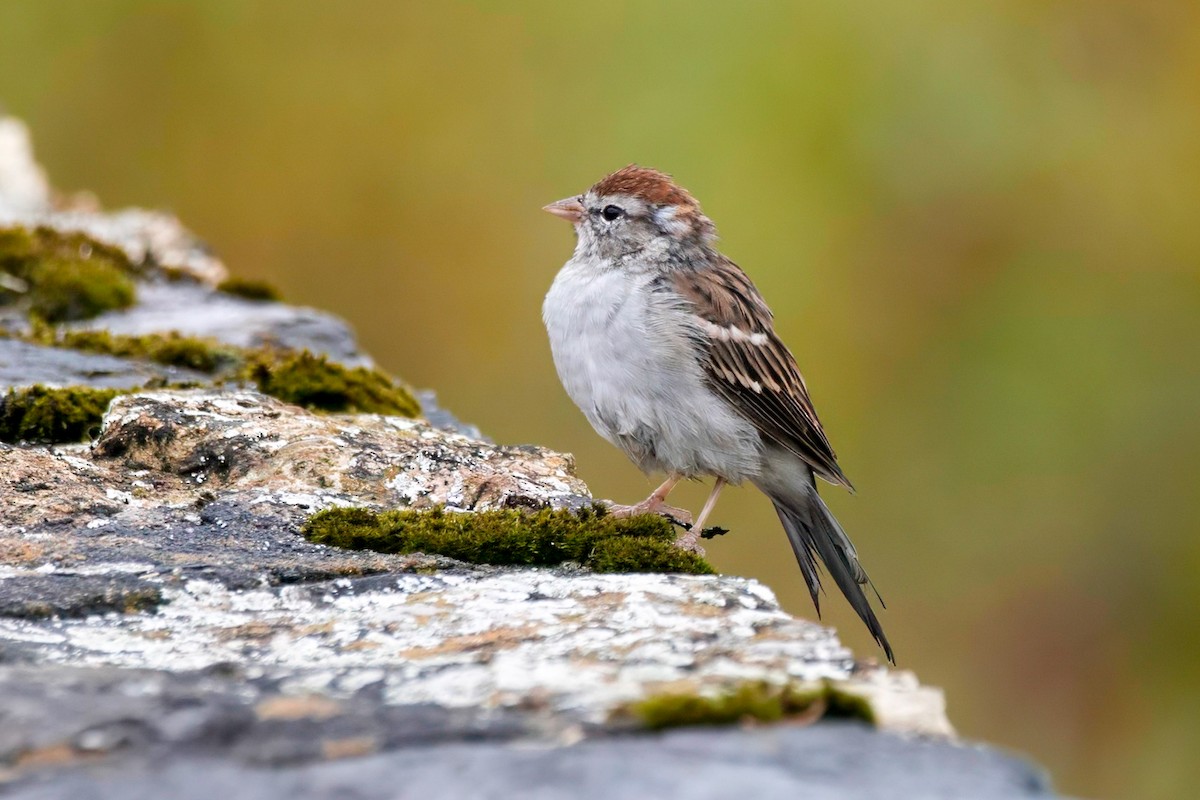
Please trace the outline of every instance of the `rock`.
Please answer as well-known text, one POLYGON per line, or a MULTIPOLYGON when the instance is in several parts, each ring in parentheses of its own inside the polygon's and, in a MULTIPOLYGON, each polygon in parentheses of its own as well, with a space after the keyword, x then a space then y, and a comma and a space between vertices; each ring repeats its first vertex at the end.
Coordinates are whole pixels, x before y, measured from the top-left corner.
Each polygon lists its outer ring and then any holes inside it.
MULTIPOLYGON (((99 773, 76 768, 45 782, 19 786, 8 796, 24 800, 70 797, 79 800, 146 800, 220 797, 231 800, 283 797, 305 800, 352 797, 358 800, 388 800, 395 797, 496 799, 535 797, 545 800, 606 800, 610 798, 685 798, 703 800, 746 797, 758 800, 847 800, 965 798, 976 800, 1010 800, 1054 797, 1043 773, 1022 761, 990 751, 938 742, 882 737, 855 723, 830 723, 807 728, 783 727, 734 731, 690 730, 656 737, 605 739, 562 748, 528 748, 512 742, 487 742, 401 749, 352 759, 312 763, 283 770, 214 759, 201 752, 187 759, 141 760, 118 772, 99 773)), ((353 751, 371 750, 371 736, 349 737, 324 744, 353 751)))
POLYGON ((354 335, 344 321, 326 312, 278 303, 252 302, 214 290, 229 274, 224 264, 171 214, 134 208, 113 212, 56 205, 43 171, 34 159, 27 129, 19 120, 0 116, 0 228, 18 226, 29 229, 44 227, 66 234, 82 233, 99 243, 116 247, 139 271, 138 304, 130 310, 110 313, 87 327, 100 327, 116 333, 139 334, 174 330, 187 335, 210 337, 242 348, 270 344, 322 353, 350 366, 371 363, 358 349, 354 335))
MULTIPOLYGON (((26 126, 15 118, 0 116, 0 227, 18 225, 31 228, 42 226, 65 232, 85 233, 96 241, 119 248, 130 261, 152 272, 167 269, 174 274, 192 278, 214 287, 229 274, 225 266, 173 216, 162 212, 131 209, 108 213, 89 208, 75 208, 56 203, 44 172, 36 162, 26 126)), ((84 200, 76 205, 90 206, 94 201, 84 200)))
POLYGON ((338 416, 312 414, 255 392, 155 392, 118 397, 110 408, 94 450, 96 460, 114 469, 113 480, 148 469, 165 481, 155 488, 157 501, 192 501, 195 488, 252 492, 255 506, 287 498, 286 504, 313 510, 333 504, 420 508, 439 506, 465 511, 519 507, 533 508, 569 506, 588 496, 586 486, 575 476, 572 458, 540 448, 496 446, 434 429, 423 421, 374 415, 338 416), (172 487, 164 476, 181 477, 172 487))
MULTIPOLYGON (((29 326, 13 305, 4 313, 17 338, 0 338, 0 388, 45 384, 125 389, 185 381, 201 388, 141 389, 115 397, 90 443, 0 448, 0 787, 17 798, 300 797, 444 797, 782 797, 1051 797, 1041 773, 1015 758, 954 741, 941 692, 906 672, 857 661, 829 629, 782 612, 769 588, 738 576, 592 573, 570 562, 551 568, 483 566, 425 554, 393 555, 315 545, 300 534, 308 515, 329 507, 446 509, 464 514, 500 509, 576 509, 593 503, 569 456, 533 446, 496 445, 422 395, 426 419, 314 413, 195 371, 32 343, 20 337, 29 326), (703 705, 750 687, 816 690, 870 714, 875 726, 822 719, 818 701, 791 724, 648 733, 637 703, 672 696, 703 705)), ((120 248, 137 267, 137 304, 76 325, 136 335, 176 330, 244 347, 268 344, 319 351, 347 364, 368 364, 347 324, 323 312, 226 296, 213 288, 225 267, 173 218, 137 210, 115 213, 57 206, 18 122, 0 119, 0 223, 80 231, 120 248)))
POLYGON ((235 588, 314 580, 430 565, 430 560, 352 552, 311 544, 295 533, 309 513, 331 505, 352 505, 428 507, 439 503, 464 510, 577 504, 587 490, 573 474, 569 458, 538 448, 499 447, 435 430, 421 421, 365 415, 350 417, 319 416, 251 392, 222 393, 199 391, 123 396, 114 401, 95 446, 49 449, 0 446, 0 552, 10 569, 0 568, 0 607, 19 617, 46 617, 45 576, 88 578, 89 587, 74 604, 60 600, 57 614, 73 617, 103 609, 89 599, 101 584, 118 607, 127 591, 139 596, 166 583, 201 578, 235 588))
POLYGON ((137 305, 128 310, 108 313, 73 327, 108 330, 113 333, 135 335, 176 331, 185 335, 209 338, 239 347, 256 347, 268 344, 294 349, 306 349, 323 354, 349 366, 370 365, 371 359, 360 352, 353 332, 343 320, 329 313, 280 303, 251 301, 215 291, 203 284, 175 281, 146 283, 139 288, 137 305))
POLYGON ((187 369, 158 365, 145 361, 43 346, 14 339, 0 338, 0 392, 12 388, 37 384, 56 386, 84 385, 99 388, 127 389, 142 386, 153 381, 206 383, 210 376, 187 369))
POLYGON ((49 183, 44 172, 35 160, 28 130, 22 122, 14 118, 0 116, 0 214, 35 214, 48 212, 51 208, 51 192, 49 183))
MULTIPOLYGON (((485 508, 573 505, 587 495, 568 458, 539 448, 495 446, 434 429, 419 421, 373 416, 318 416, 251 392, 197 391, 124 395, 114 400, 94 445, 60 449, 0 447, 0 550, 7 566, 0 574, 0 634, 7 660, 40 668, 0 674, 8 683, 64 681, 56 696, 82 691, 86 696, 53 713, 57 745, 86 737, 99 726, 135 724, 140 739, 114 739, 134 752, 163 742, 162 696, 138 718, 129 703, 114 704, 110 720, 92 695, 123 680, 176 689, 200 674, 212 692, 188 707, 225 709, 239 697, 244 720, 251 707, 308 703, 349 731, 372 730, 378 743, 401 736, 386 720, 409 722, 411 709, 430 708, 479 733, 501 719, 503 735, 558 741, 629 727, 618 713, 631 702, 665 691, 702 693, 750 679, 774 682, 833 680, 871 699, 880 728, 948 736, 940 692, 920 686, 909 674, 859 666, 829 630, 783 613, 766 587, 740 578, 660 575, 597 575, 568 568, 534 570, 459 565, 437 558, 348 552, 311 544, 295 533, 308 512, 331 505, 485 508), (261 689, 247 696, 246 675, 261 689)), ((46 744, 44 725, 15 730, 1 759, 14 763, 46 744)), ((298 731, 271 750, 284 760, 322 757, 298 731)), ((262 739, 247 728, 225 755, 258 764, 262 739)))
POLYGON ((29 228, 44 227, 67 233, 82 233, 99 243, 117 248, 133 263, 151 274, 165 273, 174 277, 189 278, 215 287, 229 274, 223 264, 173 216, 165 213, 132 209, 104 214, 70 210, 28 211, 20 203, 6 200, 0 204, 0 227, 20 225, 29 228))

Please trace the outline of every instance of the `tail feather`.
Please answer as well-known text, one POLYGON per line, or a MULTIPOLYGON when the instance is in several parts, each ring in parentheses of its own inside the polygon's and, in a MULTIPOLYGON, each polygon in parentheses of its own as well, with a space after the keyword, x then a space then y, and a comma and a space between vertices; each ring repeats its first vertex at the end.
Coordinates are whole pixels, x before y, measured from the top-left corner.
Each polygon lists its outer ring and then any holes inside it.
POLYGON ((811 483, 796 497, 771 497, 798 562, 819 615, 820 611, 818 596, 821 586, 816 561, 818 557, 878 644, 884 651, 889 662, 895 664, 894 653, 862 587, 871 584, 858 559, 857 552, 842 528, 817 493, 811 483))
POLYGON ((791 513, 779 504, 775 502, 775 508, 787 535, 809 590, 818 618, 821 618, 820 593, 822 588, 816 562, 816 552, 812 538, 791 513))

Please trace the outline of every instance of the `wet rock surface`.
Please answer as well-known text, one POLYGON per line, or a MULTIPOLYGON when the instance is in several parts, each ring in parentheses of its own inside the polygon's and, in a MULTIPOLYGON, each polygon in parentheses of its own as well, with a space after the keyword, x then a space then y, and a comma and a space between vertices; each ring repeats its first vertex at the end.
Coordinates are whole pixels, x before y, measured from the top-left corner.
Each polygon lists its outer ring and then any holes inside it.
MULTIPOLYGON (((188 381, 201 388, 144 390, 116 397, 90 442, 56 446, 0 445, 0 794, 19 798, 662 797, 1052 797, 1040 772, 1019 759, 954 741, 939 692, 907 673, 858 662, 829 629, 782 612, 767 587, 732 576, 595 574, 570 565, 540 569, 471 565, 436 556, 347 551, 311 543, 299 533, 307 515, 327 507, 490 509, 576 508, 593 502, 569 456, 537 447, 496 445, 422 395, 425 418, 316 414, 189 370, 0 338, 0 389, 43 384, 121 388, 188 381), (877 727, 843 722, 644 733, 629 704, 663 693, 704 695, 758 680, 775 685, 831 682, 869 703, 877 727)), ((138 211, 108 213, 57 200, 33 159, 21 124, 0 118, 0 224, 57 226, 121 248, 139 268, 137 304, 75 325, 135 334, 181 331, 240 346, 273 345, 319 351, 347 365, 368 363, 347 324, 323 312, 226 296, 213 289, 227 270, 195 237, 167 215, 138 211)), ((29 323, 8 307, 2 325, 17 332, 29 323)))

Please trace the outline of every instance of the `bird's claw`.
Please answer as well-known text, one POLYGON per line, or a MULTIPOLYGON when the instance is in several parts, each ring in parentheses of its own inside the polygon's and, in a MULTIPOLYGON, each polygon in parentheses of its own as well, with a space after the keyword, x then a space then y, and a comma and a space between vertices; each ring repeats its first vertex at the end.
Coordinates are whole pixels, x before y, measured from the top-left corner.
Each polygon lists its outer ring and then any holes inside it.
POLYGON ((691 513, 685 509, 678 508, 661 503, 657 503, 650 501, 630 505, 609 504, 608 511, 609 515, 618 518, 626 518, 643 514, 657 514, 663 516, 680 525, 685 527, 690 525, 693 518, 691 513))
POLYGON ((705 555, 705 549, 699 544, 699 533, 689 530, 678 535, 675 542, 675 546, 681 549, 695 554, 701 557, 705 555))

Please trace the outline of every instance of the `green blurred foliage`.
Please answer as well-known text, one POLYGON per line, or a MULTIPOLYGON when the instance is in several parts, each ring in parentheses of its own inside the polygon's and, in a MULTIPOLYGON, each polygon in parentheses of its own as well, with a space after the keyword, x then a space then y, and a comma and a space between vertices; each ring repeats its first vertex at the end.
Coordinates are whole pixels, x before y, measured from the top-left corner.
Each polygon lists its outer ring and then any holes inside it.
MULTIPOLYGON (((631 501, 653 486, 592 433, 556 383, 539 317, 541 296, 573 245, 567 228, 537 209, 632 160, 670 170, 699 197, 724 234, 726 250, 758 281, 806 373, 817 405, 859 496, 826 492, 891 607, 883 617, 902 664, 947 690, 951 715, 963 734, 1013 746, 1048 764, 1065 792, 1105 797, 1187 797, 1200 779, 1200 621, 1200 68, 1200 5, 1186 0, 1030 0, 809 3, 318 2, 9 0, 0 6, 0 100, 33 126, 40 154, 58 185, 94 189, 106 203, 168 206, 208 239, 237 273, 278 283, 288 297, 345 314, 382 363, 415 384, 437 387, 445 403, 504 442, 534 441, 573 452, 596 493, 631 501)), ((709 547, 716 567, 766 580, 794 612, 810 613, 802 582, 767 502, 748 489, 728 493, 713 522, 734 529, 709 547)), ((862 655, 874 651, 841 600, 830 600, 826 617, 862 655)), ((706 487, 693 486, 677 499, 698 507, 706 487)))

